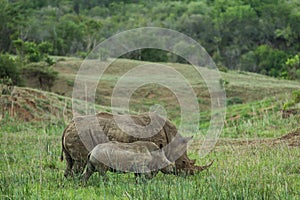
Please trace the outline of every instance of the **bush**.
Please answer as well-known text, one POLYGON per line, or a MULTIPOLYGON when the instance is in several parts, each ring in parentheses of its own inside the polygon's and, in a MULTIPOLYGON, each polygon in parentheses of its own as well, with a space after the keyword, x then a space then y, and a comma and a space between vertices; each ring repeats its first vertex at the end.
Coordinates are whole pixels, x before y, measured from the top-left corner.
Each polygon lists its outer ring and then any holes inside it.
POLYGON ((297 104, 298 103, 300 103, 300 90, 296 91, 293 91, 292 96, 293 101, 297 104))
POLYGON ((284 69, 285 62, 288 56, 285 52, 277 49, 273 49, 273 48, 267 45, 262 45, 258 47, 257 47, 255 51, 254 52, 256 59, 257 65, 254 71, 254 72, 258 72, 264 74, 276 77, 279 77, 284 69))
POLYGON ((79 57, 83 59, 84 59, 88 56, 88 52, 84 52, 80 51, 76 53, 78 57, 79 57))
POLYGON ((37 44, 36 44, 33 42, 24 42, 25 51, 26 57, 29 62, 39 62, 41 61, 43 57, 41 52, 39 50, 37 44))
POLYGON ((53 69, 54 68, 48 65, 48 64, 44 62, 39 62, 41 63, 32 63, 25 66, 22 70, 25 76, 27 76, 27 78, 34 78, 38 80, 40 88, 46 90, 51 91, 51 89, 54 83, 58 76, 58 72, 53 69))
POLYGON ((23 85, 23 81, 20 75, 20 67, 19 63, 14 60, 8 55, 2 55, 4 54, 0 55, 0 79, 4 80, 9 79, 10 79, 13 85, 19 85, 19 86, 23 85))
POLYGON ((231 97, 233 98, 228 98, 226 104, 227 102, 227 105, 242 104, 243 102, 243 100, 238 97, 231 97))
POLYGON ((293 56, 295 57, 289 58, 287 59, 285 63, 285 70, 282 75, 283 78, 292 79, 292 80, 299 79, 300 79, 300 60, 298 55, 293 56))
POLYGON ((20 58, 20 61, 27 63, 28 62, 39 62, 44 61, 48 63, 50 65, 54 64, 54 61, 47 55, 53 53, 53 45, 49 42, 43 42, 38 44, 34 42, 24 41, 20 39, 18 39, 13 41, 13 43, 20 58), (25 61, 24 59, 25 57, 25 61))
POLYGON ((219 79, 219 83, 222 88, 223 88, 230 83, 229 82, 229 81, 223 79, 219 79))
POLYGON ((283 106, 283 110, 285 110, 289 108, 293 107, 297 104, 300 103, 300 90, 296 91, 293 91, 292 94, 292 99, 289 101, 285 102, 283 106))
POLYGON ((217 65, 217 66, 219 70, 219 71, 227 73, 228 72, 228 68, 223 65, 217 65))
POLYGON ((50 66, 56 63, 55 62, 55 61, 47 55, 46 57, 45 55, 45 62, 50 66))
MULTIPOLYGON (((138 60, 154 62, 167 62, 169 61, 169 57, 168 52, 163 50, 157 49, 147 48, 143 48, 145 49, 134 50, 136 51, 129 52, 121 56, 121 58, 124 58, 138 60)), ((178 60, 175 61, 178 62, 178 60)))

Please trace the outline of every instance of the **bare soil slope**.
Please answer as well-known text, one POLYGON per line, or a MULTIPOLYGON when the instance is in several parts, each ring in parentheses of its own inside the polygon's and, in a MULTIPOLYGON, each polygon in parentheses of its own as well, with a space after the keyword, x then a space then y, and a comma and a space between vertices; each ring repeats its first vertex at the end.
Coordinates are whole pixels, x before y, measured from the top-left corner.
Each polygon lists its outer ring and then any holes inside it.
POLYGON ((287 134, 282 136, 282 137, 275 139, 274 138, 273 144, 284 143, 288 145, 289 146, 296 147, 300 147, 300 127, 294 131, 291 132, 287 134))
POLYGON ((5 95, 1 95, 0 100, 1 110, 0 117, 3 118, 7 115, 17 118, 23 121, 31 121, 54 120, 61 119, 68 120, 72 117, 71 106, 71 99, 52 93, 38 90, 29 88, 14 87, 10 94, 5 95))

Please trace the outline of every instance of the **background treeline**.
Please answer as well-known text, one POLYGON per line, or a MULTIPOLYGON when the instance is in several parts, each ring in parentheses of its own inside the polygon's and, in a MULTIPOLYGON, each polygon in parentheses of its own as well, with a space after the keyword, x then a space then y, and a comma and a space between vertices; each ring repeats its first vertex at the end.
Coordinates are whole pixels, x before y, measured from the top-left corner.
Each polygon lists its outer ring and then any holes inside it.
MULTIPOLYGON (((219 67, 232 69, 250 71, 288 79, 300 79, 299 53, 300 49, 300 0, 201 0, 197 1, 145 0, 26 0, 0 0, 0 49, 1 53, 18 54, 22 60, 26 59, 32 62, 43 60, 51 64, 50 60, 47 55, 73 56, 75 55, 83 57, 100 42, 120 31, 143 26, 155 26, 174 29, 188 35, 200 43, 214 59, 219 67)), ((174 59, 174 55, 170 55, 166 52, 150 49, 145 49, 138 52, 133 52, 123 56, 129 58, 156 61, 170 61, 185 62, 180 58, 174 59)))

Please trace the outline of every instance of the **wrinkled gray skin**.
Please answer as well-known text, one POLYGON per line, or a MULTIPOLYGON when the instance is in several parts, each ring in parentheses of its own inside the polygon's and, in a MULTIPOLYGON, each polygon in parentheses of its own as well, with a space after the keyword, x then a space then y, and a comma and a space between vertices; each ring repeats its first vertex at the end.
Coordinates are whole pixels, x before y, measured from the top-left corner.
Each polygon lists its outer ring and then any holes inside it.
POLYGON ((135 173, 136 177, 142 176, 148 179, 152 178, 160 171, 171 174, 174 173, 175 168, 175 164, 170 162, 166 157, 163 150, 159 149, 157 145, 152 142, 144 141, 139 141, 131 143, 122 143, 114 141, 110 141, 110 142, 99 144, 88 154, 88 158, 87 165, 86 169, 82 176, 83 180, 86 182, 93 173, 97 170, 104 177, 107 171, 118 172, 131 172, 135 173))
POLYGON ((165 154, 169 161, 175 162, 176 168, 175 174, 181 174, 192 175, 196 172, 199 172, 206 169, 211 166, 212 163, 204 166, 195 166, 195 160, 190 160, 187 155, 187 143, 179 148, 178 145, 183 138, 178 132, 174 124, 171 123, 168 119, 164 119, 155 113, 148 113, 137 115, 118 115, 119 118, 122 124, 129 129, 134 131, 141 135, 145 134, 135 129, 132 123, 128 121, 128 118, 132 119, 136 125, 147 126, 152 122, 163 127, 159 130, 155 129, 151 130, 146 134, 151 134, 154 136, 141 138, 139 137, 135 137, 127 133, 120 129, 114 119, 113 114, 103 112, 96 115, 97 121, 93 120, 89 117, 78 117, 72 120, 63 132, 62 139, 62 149, 61 160, 63 160, 63 152, 67 162, 67 167, 64 174, 67 177, 74 174, 81 174, 87 162, 87 157, 89 153, 97 144, 101 144, 110 141, 116 141, 126 143, 131 143, 137 141, 149 141, 155 143, 159 148, 164 150, 165 154), (80 131, 76 128, 79 127, 80 131))

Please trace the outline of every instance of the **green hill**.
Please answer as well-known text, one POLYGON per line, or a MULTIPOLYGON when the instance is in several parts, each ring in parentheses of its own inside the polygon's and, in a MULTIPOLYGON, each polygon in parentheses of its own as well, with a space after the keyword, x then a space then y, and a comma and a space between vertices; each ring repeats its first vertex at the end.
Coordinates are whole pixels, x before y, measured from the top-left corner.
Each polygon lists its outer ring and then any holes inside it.
MULTIPOLYGON (((234 71, 227 72, 220 72, 222 77, 220 83, 224 85, 227 97, 227 111, 224 129, 222 137, 277 137, 299 126, 297 116, 292 116, 288 118, 282 118, 282 112, 283 104, 291 99, 291 92, 300 89, 299 81, 282 80, 254 73, 234 71)), ((63 61, 59 61, 54 67, 59 73, 59 78, 51 90, 56 94, 25 88, 17 88, 18 104, 17 102, 20 111, 26 120, 57 119, 65 118, 66 123, 72 117, 71 106, 71 99, 73 86, 77 71, 82 63, 82 60, 75 58, 64 58, 63 61)), ((135 113, 147 112, 152 105, 161 104, 167 111, 168 117, 176 124, 180 124, 180 106, 175 95, 166 88, 154 84, 150 84, 137 89, 130 99, 130 112, 135 113)), ((124 59, 118 59, 106 70, 99 83, 96 95, 97 111, 110 111, 112 92, 119 78, 125 73, 137 66, 143 64, 153 64, 155 63, 137 61, 124 59)), ((202 78, 195 71, 191 66, 183 64, 165 63, 160 63, 170 66, 187 77, 196 93, 200 109, 200 132, 205 132, 209 126, 210 118, 210 95, 202 78)), ((33 82, 27 81, 30 87, 39 87, 33 82)))

